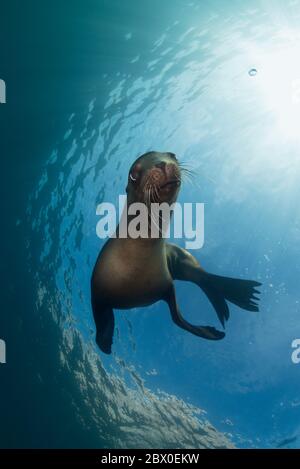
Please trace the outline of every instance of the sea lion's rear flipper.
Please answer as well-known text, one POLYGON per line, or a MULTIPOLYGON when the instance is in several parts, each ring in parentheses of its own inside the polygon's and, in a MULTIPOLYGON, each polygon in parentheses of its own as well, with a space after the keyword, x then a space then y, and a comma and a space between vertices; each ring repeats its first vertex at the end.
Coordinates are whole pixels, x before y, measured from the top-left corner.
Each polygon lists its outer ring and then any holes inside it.
POLYGON ((213 306, 223 327, 224 327, 225 323, 229 318, 229 309, 225 300, 235 304, 241 308, 250 311, 259 311, 257 302, 259 298, 253 295, 261 293, 254 288, 260 285, 258 282, 224 277, 219 276, 206 273, 204 277, 202 272, 201 274, 195 282, 204 292, 213 306))
POLYGON ((225 300, 223 295, 217 290, 210 285, 207 285, 203 282, 199 285, 208 298, 214 308, 221 323, 223 327, 225 327, 225 323, 229 318, 230 314, 228 306, 225 300))
POLYGON ((114 314, 112 308, 105 306, 93 305, 93 313, 96 326, 96 342, 99 347, 101 351, 107 354, 110 354, 113 341, 114 325, 114 314))
POLYGON ((181 314, 176 301, 175 292, 173 285, 165 299, 169 306, 172 318, 176 325, 199 337, 201 337, 210 340, 219 340, 225 337, 225 333, 217 330, 213 327, 209 326, 199 326, 193 325, 186 321, 181 314))
POLYGON ((238 306, 243 309, 250 311, 259 311, 258 305, 259 297, 260 291, 256 289, 262 284, 255 281, 218 276, 218 275, 207 274, 207 284, 212 286, 228 301, 238 306))

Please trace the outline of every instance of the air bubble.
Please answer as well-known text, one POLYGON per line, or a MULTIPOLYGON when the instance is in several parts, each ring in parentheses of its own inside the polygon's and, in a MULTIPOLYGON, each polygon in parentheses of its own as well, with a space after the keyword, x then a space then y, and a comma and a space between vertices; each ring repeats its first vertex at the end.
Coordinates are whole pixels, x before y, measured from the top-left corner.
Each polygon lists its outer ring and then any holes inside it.
POLYGON ((255 68, 251 68, 248 72, 249 76, 253 77, 254 76, 258 73, 257 69, 255 68))

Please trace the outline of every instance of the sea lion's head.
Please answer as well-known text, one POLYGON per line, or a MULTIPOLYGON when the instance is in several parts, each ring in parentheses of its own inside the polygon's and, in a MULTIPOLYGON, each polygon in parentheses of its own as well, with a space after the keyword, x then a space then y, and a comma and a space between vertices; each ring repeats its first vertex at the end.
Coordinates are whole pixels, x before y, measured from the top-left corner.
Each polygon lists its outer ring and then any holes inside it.
POLYGON ((133 164, 130 169, 128 176, 128 184, 126 190, 129 203, 136 202, 147 203, 161 203, 166 202, 170 205, 176 201, 180 187, 181 181, 181 170, 175 154, 169 152, 163 153, 152 151, 141 155, 133 164))

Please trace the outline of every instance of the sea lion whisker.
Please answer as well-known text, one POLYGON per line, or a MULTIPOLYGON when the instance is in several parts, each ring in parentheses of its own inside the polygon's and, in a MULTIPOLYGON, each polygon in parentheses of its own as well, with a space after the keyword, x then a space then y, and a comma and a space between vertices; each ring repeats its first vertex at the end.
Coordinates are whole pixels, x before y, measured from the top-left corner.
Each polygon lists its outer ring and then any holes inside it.
MULTIPOLYGON (((166 222, 164 217, 163 217, 161 212, 158 213, 158 220, 154 218, 154 215, 151 209, 151 215, 153 218, 155 224, 158 229, 160 234, 162 234, 162 229, 160 226, 162 221, 165 225, 166 222)), ((156 192, 157 196, 157 200, 155 200, 155 194, 153 194, 153 198, 158 204, 160 203, 158 191, 157 186, 152 186, 152 189, 156 192)))
POLYGON ((178 161, 178 165, 181 166, 182 166, 188 167, 195 168, 195 166, 194 162, 181 160, 182 161, 178 161))
POLYGON ((150 208, 150 218, 151 224, 153 221, 153 223, 158 230, 159 234, 160 236, 161 234, 161 229, 159 225, 159 220, 158 222, 155 218, 155 216, 151 208, 151 205, 150 208))
POLYGON ((184 171, 188 171, 196 173, 198 172, 197 168, 195 167, 183 165, 179 165, 179 168, 184 171))
POLYGON ((182 172, 182 175, 183 179, 187 180, 190 184, 199 189, 201 189, 201 187, 197 178, 196 179, 197 174, 194 172, 187 170, 184 169, 182 172))
MULTIPOLYGON (((198 176, 199 172, 199 168, 194 167, 190 166, 185 166, 185 164, 184 163, 182 167, 180 163, 180 168, 182 171, 183 172, 188 173, 193 177, 194 177, 198 176)), ((202 177, 210 181, 211 182, 216 183, 216 180, 210 176, 209 176, 206 174, 202 174, 201 178, 202 177)))
POLYGON ((157 186, 154 186, 154 189, 156 197, 156 201, 159 202, 159 198, 160 199, 158 191, 157 186))
POLYGON ((189 179, 193 179, 197 180, 198 179, 198 175, 197 175, 194 173, 189 171, 183 170, 182 171, 182 176, 187 176, 191 178, 189 179))
POLYGON ((182 179, 188 182, 193 185, 194 183, 195 182, 191 179, 190 175, 185 173, 184 175, 183 173, 183 177, 182 179))
POLYGON ((183 168, 180 168, 183 173, 187 173, 192 175, 195 176, 197 175, 196 171, 191 169, 182 167, 183 168))
POLYGON ((147 195, 148 193, 147 200, 147 206, 149 211, 151 208, 151 185, 148 189, 147 195))
MULTIPOLYGON (((159 225, 159 227, 158 228, 160 233, 162 233, 162 228, 160 228, 160 222, 161 222, 165 225, 166 225, 166 221, 161 212, 159 212, 158 215, 158 222, 156 219, 156 221, 159 225)), ((154 186, 154 190, 156 191, 158 199, 157 202, 158 203, 160 202, 157 188, 158 187, 154 186)), ((152 209, 151 212, 152 214, 152 209)))

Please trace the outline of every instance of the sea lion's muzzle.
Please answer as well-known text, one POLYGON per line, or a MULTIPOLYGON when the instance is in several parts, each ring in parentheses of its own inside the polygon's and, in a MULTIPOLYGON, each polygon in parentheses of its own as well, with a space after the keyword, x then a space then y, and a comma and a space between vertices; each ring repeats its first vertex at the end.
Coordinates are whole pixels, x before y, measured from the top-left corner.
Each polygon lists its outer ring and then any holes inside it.
POLYGON ((179 179, 175 178, 177 179, 172 179, 166 182, 162 185, 161 184, 160 189, 163 189, 167 187, 179 187, 181 183, 180 179, 179 179))
POLYGON ((177 164, 172 162, 168 163, 163 162, 157 164, 154 168, 150 169, 148 173, 148 182, 155 185, 158 189, 162 189, 169 186, 176 185, 176 186, 180 185, 181 179, 180 175, 180 171, 177 164))
POLYGON ((158 201, 173 202, 173 199, 176 195, 181 183, 181 179, 180 170, 176 162, 160 162, 153 167, 154 168, 149 169, 146 177, 145 188, 152 187, 158 201))

